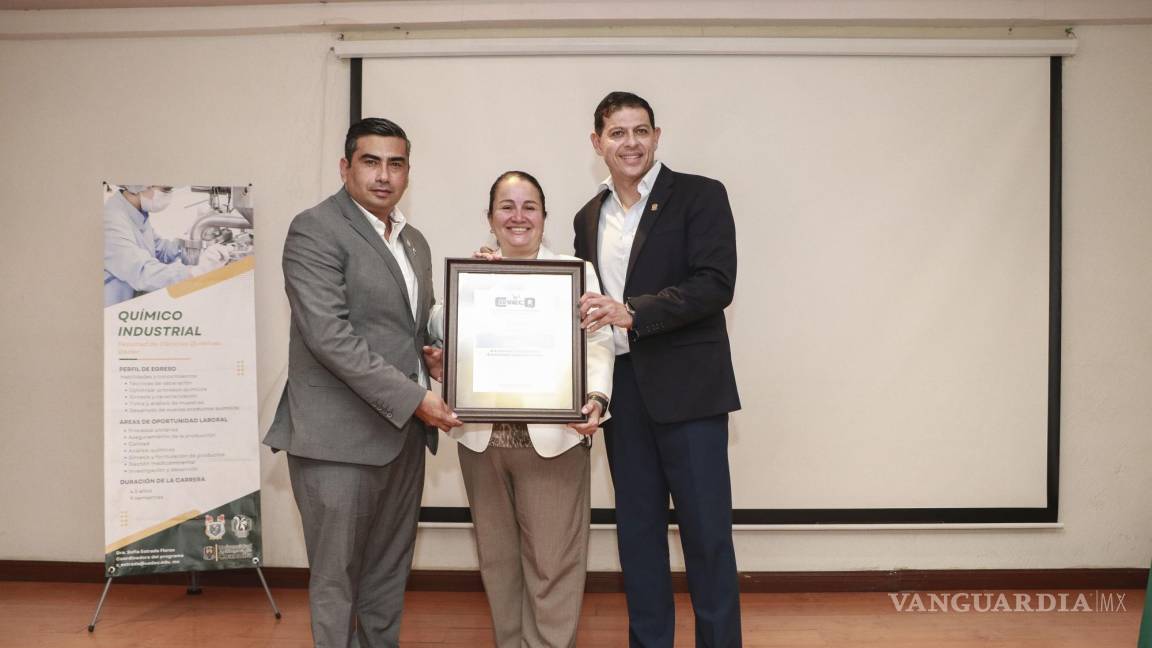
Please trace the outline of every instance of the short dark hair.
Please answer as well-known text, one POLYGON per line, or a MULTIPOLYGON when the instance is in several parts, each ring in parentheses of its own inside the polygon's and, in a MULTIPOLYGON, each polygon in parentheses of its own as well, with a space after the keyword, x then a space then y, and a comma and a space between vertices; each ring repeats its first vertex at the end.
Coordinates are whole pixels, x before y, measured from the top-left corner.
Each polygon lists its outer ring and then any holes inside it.
POLYGON ((533 176, 527 172, 515 170, 503 172, 490 187, 487 215, 491 217, 495 199, 495 193, 500 183, 510 178, 517 178, 528 182, 536 188, 540 196, 540 203, 541 211, 546 218, 547 214, 545 196, 542 187, 538 180, 533 176))
POLYGON ((646 100, 634 93, 622 91, 612 91, 597 106, 594 113, 594 127, 597 134, 602 132, 605 119, 615 112, 623 108, 642 108, 647 112, 651 126, 655 127, 654 111, 646 100))
POLYGON ((351 125, 347 132, 344 148, 345 152, 345 158, 350 164, 356 150, 358 139, 365 136, 373 135, 387 137, 395 137, 404 140, 406 147, 406 154, 410 155, 411 149, 411 143, 403 129, 397 124, 387 119, 370 117, 362 119, 351 125))

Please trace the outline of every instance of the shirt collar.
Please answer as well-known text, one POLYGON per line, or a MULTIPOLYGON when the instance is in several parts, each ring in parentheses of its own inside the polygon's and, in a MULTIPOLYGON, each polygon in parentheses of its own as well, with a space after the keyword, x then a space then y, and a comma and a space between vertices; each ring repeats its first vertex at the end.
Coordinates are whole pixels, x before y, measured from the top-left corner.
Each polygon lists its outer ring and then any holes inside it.
MULTIPOLYGON (((641 197, 647 196, 651 191, 656 179, 662 168, 662 162, 656 161, 647 173, 643 176, 638 184, 638 189, 641 197)), ((610 174, 600 185, 601 192, 604 188, 615 194, 615 187, 613 179, 610 174)))
POLYGON ((541 243, 535 258, 537 260, 541 260, 552 259, 556 257, 555 253, 550 250, 547 246, 541 243))
MULTIPOLYGON (((385 234, 387 225, 352 198, 352 201, 357 207, 373 228, 382 238, 387 241, 385 234)), ((406 218, 396 206, 391 213, 389 219, 392 224, 393 241, 397 240, 406 223, 406 218)))

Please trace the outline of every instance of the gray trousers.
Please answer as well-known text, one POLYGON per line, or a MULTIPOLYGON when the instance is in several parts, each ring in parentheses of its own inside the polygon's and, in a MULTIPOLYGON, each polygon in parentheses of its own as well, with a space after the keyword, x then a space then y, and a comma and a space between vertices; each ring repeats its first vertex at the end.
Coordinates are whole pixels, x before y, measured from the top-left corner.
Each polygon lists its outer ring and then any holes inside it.
POLYGON ((405 588, 411 566, 424 478, 424 433, 412 431, 410 425, 402 452, 394 461, 382 467, 317 460, 288 455, 288 466, 294 495, 301 517, 310 569, 309 598, 314 646, 325 648, 390 648, 399 646, 399 634, 405 588))
POLYGON ((585 585, 590 516, 590 469, 589 448, 581 444, 554 458, 541 458, 534 449, 490 447, 479 454, 458 443, 459 462, 473 517, 481 574, 491 611, 497 648, 566 648, 574 646, 585 585))

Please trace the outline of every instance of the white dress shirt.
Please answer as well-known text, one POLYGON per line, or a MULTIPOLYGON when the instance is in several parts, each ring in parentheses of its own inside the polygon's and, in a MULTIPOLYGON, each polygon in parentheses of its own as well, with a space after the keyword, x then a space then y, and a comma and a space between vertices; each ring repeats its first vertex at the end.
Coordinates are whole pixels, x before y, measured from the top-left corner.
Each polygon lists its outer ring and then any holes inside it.
MULTIPOLYGON (((598 230, 598 257, 601 283, 605 294, 622 303, 629 259, 634 239, 654 183, 662 167, 658 160, 638 183, 640 198, 627 210, 619 200, 611 175, 601 185, 601 189, 606 188, 611 192, 602 204, 598 230)), ((614 349, 618 356, 630 351, 627 330, 613 326, 614 349)))
MULTIPOLYGON (((387 225, 357 202, 353 200, 394 257, 401 271, 405 284, 414 322, 420 320, 417 312, 418 306, 418 286, 414 271, 405 249, 405 244, 400 238, 400 234, 406 225, 406 219, 398 208, 394 208, 389 218, 392 225, 391 240, 386 236, 387 225)), ((430 384, 422 362, 417 365, 421 385, 427 388, 430 384)))

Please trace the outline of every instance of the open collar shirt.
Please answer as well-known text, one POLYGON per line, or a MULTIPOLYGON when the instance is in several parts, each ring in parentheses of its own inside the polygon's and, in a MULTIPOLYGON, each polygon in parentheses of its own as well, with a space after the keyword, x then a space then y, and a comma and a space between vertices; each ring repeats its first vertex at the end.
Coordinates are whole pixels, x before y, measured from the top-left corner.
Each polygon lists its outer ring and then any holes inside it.
MULTIPOLYGON (((610 175, 601 185, 601 190, 608 189, 610 193, 602 203, 598 231, 598 254, 600 278, 604 294, 622 303, 629 258, 638 227, 656 179, 663 166, 658 160, 638 183, 640 197, 630 208, 625 209, 617 194, 613 180, 610 175)), ((613 326, 614 349, 617 355, 628 353, 630 349, 627 330, 613 326)))
MULTIPOLYGON (((406 224, 406 218, 398 208, 394 208, 389 217, 392 226, 391 241, 386 235, 387 225, 357 202, 352 200, 357 206, 392 254, 401 271, 412 312, 413 321, 418 323, 418 286, 414 270, 405 250, 405 245, 400 236, 406 224)), ((420 384, 428 388, 429 382, 422 361, 419 365, 420 384)))

